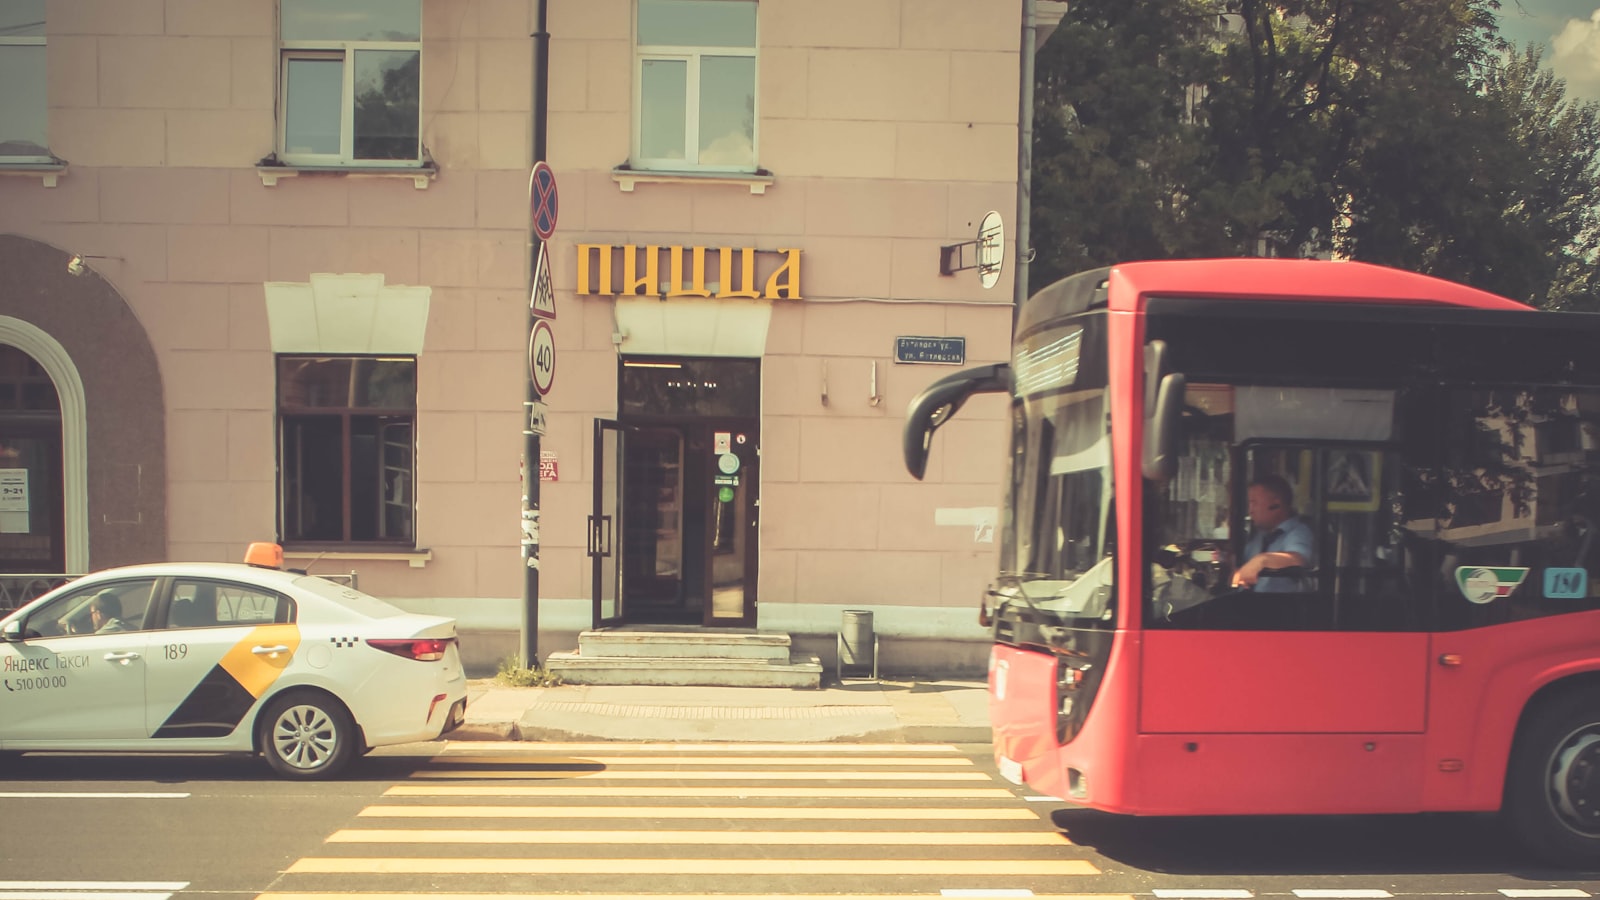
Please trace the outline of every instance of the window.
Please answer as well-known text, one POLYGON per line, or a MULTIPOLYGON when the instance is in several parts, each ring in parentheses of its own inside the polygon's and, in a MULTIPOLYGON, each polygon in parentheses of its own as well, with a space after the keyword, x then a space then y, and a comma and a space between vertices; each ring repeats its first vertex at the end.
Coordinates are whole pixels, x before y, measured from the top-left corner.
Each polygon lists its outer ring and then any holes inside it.
POLYGON ((751 0, 638 0, 635 86, 637 115, 632 160, 636 169, 750 172, 756 170, 756 3, 751 0))
POLYGON ((104 582, 63 595, 30 613, 24 626, 26 637, 33 638, 142 630, 146 611, 152 595, 153 578, 108 583, 104 582))
POLYGON ((47 148, 47 93, 45 11, 46 0, 7 0, 0 4, 0 159, 10 163, 49 163, 54 160, 47 148))
POLYGON ((174 584, 171 604, 169 608, 167 627, 177 629, 285 623, 294 622, 294 606, 289 599, 262 589, 238 584, 198 580, 178 579, 174 584))
POLYGON ((416 362, 414 358, 280 356, 278 360, 278 390, 280 482, 280 529, 284 543, 374 543, 412 546, 414 538, 414 440, 416 397, 416 362))
POLYGON ((279 140, 281 162, 315 166, 415 166, 420 160, 420 110, 421 0, 281 0, 281 50, 279 140))

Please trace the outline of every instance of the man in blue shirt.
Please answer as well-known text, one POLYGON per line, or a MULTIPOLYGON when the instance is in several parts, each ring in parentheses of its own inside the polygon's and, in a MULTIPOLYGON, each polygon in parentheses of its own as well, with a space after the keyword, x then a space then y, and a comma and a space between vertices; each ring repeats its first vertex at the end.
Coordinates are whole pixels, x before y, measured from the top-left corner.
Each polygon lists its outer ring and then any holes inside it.
POLYGON ((1235 570, 1232 580, 1233 587, 1265 592, 1297 592, 1309 590, 1303 579, 1263 574, 1263 570, 1297 567, 1310 568, 1314 563, 1314 537, 1311 527, 1296 515, 1293 504, 1293 490, 1285 479, 1276 475, 1264 475, 1253 480, 1248 488, 1248 512, 1255 529, 1245 548, 1245 561, 1235 570))

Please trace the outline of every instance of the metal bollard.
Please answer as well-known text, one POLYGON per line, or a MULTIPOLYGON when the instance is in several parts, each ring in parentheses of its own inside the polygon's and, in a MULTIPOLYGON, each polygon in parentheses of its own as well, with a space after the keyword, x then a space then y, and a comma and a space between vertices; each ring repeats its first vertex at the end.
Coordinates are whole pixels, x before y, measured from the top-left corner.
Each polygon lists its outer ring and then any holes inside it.
POLYGON ((878 679, 877 640, 873 626, 873 612, 866 610, 844 610, 842 616, 841 630, 838 638, 836 676, 842 681, 844 666, 870 667, 873 680, 878 679))

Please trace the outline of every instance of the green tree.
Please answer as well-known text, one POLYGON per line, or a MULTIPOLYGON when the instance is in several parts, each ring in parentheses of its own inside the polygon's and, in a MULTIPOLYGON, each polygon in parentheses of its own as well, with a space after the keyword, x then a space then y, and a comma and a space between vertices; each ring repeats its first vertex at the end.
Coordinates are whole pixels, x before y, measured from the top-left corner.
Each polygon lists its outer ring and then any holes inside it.
POLYGON ((1436 274, 1523 300, 1568 308, 1600 307, 1596 271, 1599 132, 1594 104, 1571 103, 1534 53, 1511 54, 1496 32, 1497 0, 1233 0, 1229 3, 1084 0, 1075 3, 1039 57, 1034 169, 1034 288, 1081 268, 1127 259, 1216 255, 1338 255, 1436 274))

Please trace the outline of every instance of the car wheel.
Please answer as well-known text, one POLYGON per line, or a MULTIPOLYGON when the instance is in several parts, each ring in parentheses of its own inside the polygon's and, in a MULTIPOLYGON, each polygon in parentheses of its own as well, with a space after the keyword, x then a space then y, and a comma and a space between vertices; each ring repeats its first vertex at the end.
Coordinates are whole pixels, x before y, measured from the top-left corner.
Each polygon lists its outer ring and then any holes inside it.
POLYGON ((356 754, 358 738, 349 714, 338 702, 325 695, 302 691, 289 693, 274 699, 266 708, 260 720, 260 748, 272 770, 283 776, 298 779, 329 778, 341 771, 356 754))
POLYGON ((1558 695, 1531 712, 1519 732, 1508 769, 1505 808, 1507 819, 1517 838, 1537 857, 1556 864, 1588 866, 1600 863, 1600 691, 1592 689, 1558 695))

